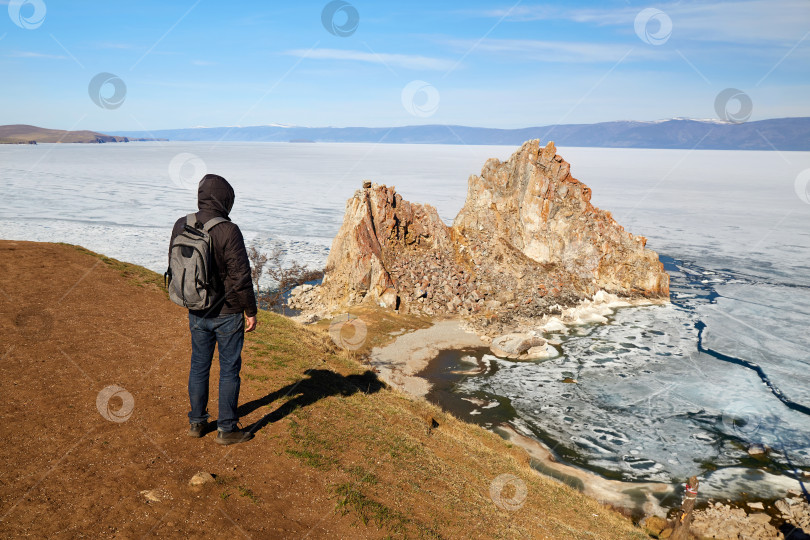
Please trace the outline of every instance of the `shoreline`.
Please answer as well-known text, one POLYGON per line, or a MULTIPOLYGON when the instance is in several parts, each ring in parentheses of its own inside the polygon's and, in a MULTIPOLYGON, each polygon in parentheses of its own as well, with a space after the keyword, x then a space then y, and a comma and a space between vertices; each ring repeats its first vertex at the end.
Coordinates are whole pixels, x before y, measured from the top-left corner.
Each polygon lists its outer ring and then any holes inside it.
MULTIPOLYGON (((541 441, 521 432, 519 427, 506 422, 500 422, 484 427, 525 450, 532 461, 532 467, 536 472, 571 486, 599 502, 628 512, 638 522, 648 519, 666 519, 667 515, 680 506, 680 487, 679 483, 647 482, 634 482, 610 479, 578 466, 558 461, 550 448, 541 441)), ((492 338, 475 334, 473 329, 461 318, 439 320, 431 327, 400 335, 386 345, 373 349, 369 355, 369 363, 378 370, 383 380, 414 398, 426 399, 433 385, 430 380, 417 375, 444 351, 478 347, 489 348, 492 338)), ((700 496, 708 506, 701 505, 696 514, 705 522, 711 523, 716 513, 720 513, 726 526, 742 530, 757 523, 764 526, 763 506, 777 520, 785 520, 786 516, 776 516, 775 503, 797 490, 785 479, 784 493, 774 498, 751 498, 747 496, 731 496, 705 491, 700 496)), ((567 334, 575 327, 584 324, 605 323, 616 308, 637 307, 668 304, 668 300, 622 298, 599 292, 594 298, 567 309, 560 314, 544 317, 534 323, 528 333, 539 335, 543 332, 567 334)), ((470 373, 478 373, 477 369, 471 368, 470 373)), ((709 526, 702 522, 701 528, 709 526)))
POLYGON ((380 377, 388 384, 408 394, 424 399, 431 387, 430 381, 416 375, 426 368, 431 360, 437 356, 441 350, 489 346, 479 336, 465 329, 459 319, 437 320, 432 327, 418 330, 398 336, 395 340, 382 347, 376 347, 369 353, 369 362, 377 371, 380 377))
POLYGON ((607 316, 615 314, 615 310, 619 308, 648 306, 653 305, 665 305, 671 303, 669 297, 663 298, 655 298, 639 297, 635 298, 623 297, 600 290, 590 299, 584 299, 577 305, 564 309, 558 317, 554 315, 543 317, 541 327, 544 332, 562 331, 567 333, 569 327, 592 323, 604 324, 608 322, 607 316))
POLYGON ((530 457, 538 462, 540 466, 532 465, 539 474, 545 474, 565 483, 576 487, 586 495, 597 500, 601 503, 623 508, 635 513, 641 512, 644 516, 666 517, 667 509, 661 506, 655 495, 665 498, 675 494, 674 485, 656 482, 628 482, 608 479, 581 468, 557 461, 551 450, 542 442, 520 433, 511 425, 505 423, 493 428, 493 431, 508 441, 526 450, 530 457), (639 504, 640 498, 645 501, 639 504))
MULTIPOLYGON (((412 395, 424 398, 430 390, 430 382, 418 375, 441 350, 475 347, 490 348, 493 337, 480 332, 460 317, 434 319, 433 326, 400 335, 386 345, 374 348, 369 354, 369 361, 387 383, 412 395)), ((560 314, 544 316, 533 321, 520 321, 513 331, 533 335, 543 333, 560 333, 566 336, 570 327, 588 324, 603 324, 609 321, 607 317, 620 308, 670 304, 669 298, 631 298, 621 297, 600 290, 590 299, 586 298, 576 305, 562 309, 560 314)))
MULTIPOLYGON (((372 349, 367 360, 386 383, 417 399, 425 399, 432 387, 431 381, 418 375, 444 350, 480 347, 489 348, 493 338, 478 334, 461 318, 436 320, 433 326, 400 335, 386 345, 372 349)), ((540 441, 522 434, 511 425, 503 423, 490 429, 508 441, 524 449, 535 462, 533 467, 537 472, 573 486, 599 502, 626 509, 635 515, 665 517, 668 510, 660 505, 659 500, 675 494, 675 485, 653 482, 627 482, 607 479, 591 471, 557 461, 551 450, 540 441)), ((613 314, 617 308, 668 304, 670 299, 624 298, 600 291, 591 299, 586 299, 576 305, 565 309, 558 315, 549 315, 533 322, 530 329, 524 322, 521 326, 523 332, 532 333, 554 332, 567 334, 570 328, 578 325, 608 322, 607 316, 613 314)))

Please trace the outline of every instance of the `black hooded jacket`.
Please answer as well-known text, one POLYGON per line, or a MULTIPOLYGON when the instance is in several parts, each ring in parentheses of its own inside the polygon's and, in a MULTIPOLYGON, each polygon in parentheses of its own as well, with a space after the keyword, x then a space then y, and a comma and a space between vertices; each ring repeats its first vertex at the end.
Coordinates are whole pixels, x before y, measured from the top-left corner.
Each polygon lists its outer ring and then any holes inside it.
MULTIPOLYGON (((224 301, 219 302, 213 309, 202 311, 189 310, 192 314, 203 317, 215 317, 221 314, 245 313, 246 316, 255 316, 257 312, 249 261, 242 234, 238 226, 229 221, 218 224, 210 230, 212 253, 212 273, 218 286, 224 290, 224 301)), ((213 217, 222 217, 227 219, 235 201, 235 195, 232 187, 222 176, 207 174, 200 182, 198 190, 198 207, 197 218, 199 227, 213 217)), ((186 216, 182 216, 175 224, 172 232, 171 241, 181 233, 186 222, 186 216)))

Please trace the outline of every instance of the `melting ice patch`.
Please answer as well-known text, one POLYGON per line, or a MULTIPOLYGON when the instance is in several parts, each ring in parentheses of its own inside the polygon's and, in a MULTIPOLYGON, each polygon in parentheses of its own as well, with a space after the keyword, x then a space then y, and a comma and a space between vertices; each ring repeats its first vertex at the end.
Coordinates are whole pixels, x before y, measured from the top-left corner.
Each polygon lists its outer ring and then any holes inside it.
MULTIPOLYGON (((470 391, 477 389, 507 397, 522 419, 539 432, 552 434, 553 439, 595 467, 621 471, 627 478, 667 479, 665 467, 659 460, 663 454, 675 455, 673 446, 683 446, 683 441, 671 441, 667 431, 681 422, 681 416, 701 410, 690 402, 687 391, 678 384, 678 373, 690 360, 678 362, 671 368, 666 367, 673 357, 683 356, 694 345, 696 331, 676 307, 670 305, 618 310, 611 324, 583 327, 573 336, 560 338, 563 355, 542 363, 512 362, 500 359, 490 359, 498 364, 498 370, 488 379, 467 379, 463 385, 470 391)), ((707 442, 692 441, 687 433, 688 447, 701 446, 707 442)))
POLYGON ((810 334, 806 325, 810 316, 810 288, 784 285, 736 283, 716 287, 718 297, 715 303, 702 305, 699 309, 701 318, 706 324, 703 339, 703 346, 731 357, 745 359, 762 367, 767 376, 788 400, 810 406, 810 334))
MULTIPOLYGON (((726 474, 714 473, 705 480, 717 492, 743 486, 765 481, 775 474, 795 487, 791 468, 810 466, 810 415, 786 407, 772 391, 775 386, 787 394, 804 398, 806 369, 801 340, 777 324, 768 325, 760 318, 775 318, 780 309, 788 309, 787 296, 803 301, 794 288, 764 286, 739 275, 731 275, 671 261, 673 304, 619 309, 607 324, 572 327, 567 336, 556 334, 563 355, 545 362, 513 362, 493 357, 488 360, 497 366, 487 376, 467 379, 460 387, 461 392, 481 391, 508 398, 519 417, 513 423, 545 441, 563 459, 610 476, 618 476, 626 480, 676 481, 717 468, 735 468, 726 474), (773 386, 765 385, 759 373, 733 358, 721 359, 697 348, 702 327, 704 347, 716 347, 741 358, 757 358, 765 373, 772 374, 773 386), (756 443, 771 449, 764 462, 753 463, 746 450, 756 443), (755 352, 770 340, 778 342, 767 351, 755 352)), ((799 311, 790 316, 798 326, 804 315, 799 311)))

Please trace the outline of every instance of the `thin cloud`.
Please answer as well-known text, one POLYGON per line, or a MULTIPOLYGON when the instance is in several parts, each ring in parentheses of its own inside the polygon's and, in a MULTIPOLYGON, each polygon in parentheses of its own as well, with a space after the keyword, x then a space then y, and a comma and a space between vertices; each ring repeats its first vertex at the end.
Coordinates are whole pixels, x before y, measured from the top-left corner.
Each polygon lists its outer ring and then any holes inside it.
POLYGON ((28 51, 13 51, 6 55, 7 57, 18 58, 28 58, 51 59, 67 59, 67 57, 60 55, 56 55, 46 54, 28 51))
POLYGON ((450 69, 455 63, 449 60, 413 55, 382 53, 375 53, 363 51, 335 49, 316 49, 312 50, 297 49, 284 52, 284 54, 312 59, 350 61, 354 61, 399 67, 407 69, 444 71, 450 69))
MULTIPOLYGON (((578 63, 592 63, 615 62, 624 57, 630 48, 627 44, 613 44, 578 42, 531 40, 507 39, 495 39, 490 38, 479 41, 475 40, 446 40, 445 44, 459 50, 466 50, 475 45, 478 52, 505 53, 513 59, 549 62, 578 63)), ((650 56, 654 53, 637 46, 632 56, 633 60, 650 56)), ((660 58, 660 51, 655 51, 656 57, 660 58)))
MULTIPOLYGON (((737 0, 726 2, 683 2, 655 5, 670 17, 673 23, 673 37, 679 36, 698 41, 740 43, 757 43, 766 42, 783 43, 801 38, 810 26, 810 11, 807 0, 737 0)), ((513 9, 494 9, 476 12, 478 16, 516 21, 566 20, 578 23, 591 24, 597 26, 625 26, 631 33, 635 18, 641 7, 568 9, 549 5, 518 6, 513 9)))

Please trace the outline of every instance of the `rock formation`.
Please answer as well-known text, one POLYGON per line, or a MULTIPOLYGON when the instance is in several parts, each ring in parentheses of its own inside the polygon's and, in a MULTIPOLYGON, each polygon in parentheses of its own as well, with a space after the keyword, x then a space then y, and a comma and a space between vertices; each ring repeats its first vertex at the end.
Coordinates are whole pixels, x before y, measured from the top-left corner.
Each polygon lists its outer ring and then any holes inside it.
POLYGON ((333 242, 323 283, 305 294, 295 295, 300 305, 319 305, 327 310, 369 302, 389 308, 432 315, 470 315, 481 324, 536 317, 557 312, 601 290, 621 296, 667 298, 669 279, 656 253, 645 248, 646 239, 626 232, 608 213, 591 205, 589 188, 571 176, 569 164, 559 157, 552 142, 541 148, 537 140, 528 141, 505 162, 490 158, 479 175, 470 176, 466 202, 451 227, 446 225, 432 206, 405 202, 393 187, 367 183, 348 200, 343 225, 333 242))
MULTIPOLYGON (((406 202, 393 188, 375 184, 358 191, 347 203, 343 225, 333 241, 327 261, 326 274, 320 288, 329 306, 372 302, 398 310, 403 297, 410 299, 414 290, 415 274, 400 275, 405 266, 427 270, 448 262, 442 260, 454 251, 449 228, 443 223, 434 207, 406 202), (406 283, 412 287, 406 291, 406 283)), ((428 289, 431 283, 428 275, 418 282, 428 289)))
POLYGON ((569 164, 557 155, 553 142, 541 149, 537 140, 528 142, 505 163, 493 158, 485 164, 480 176, 471 176, 465 205, 452 225, 464 243, 470 246, 472 258, 477 263, 485 258, 508 256, 516 249, 534 263, 554 265, 581 279, 594 288, 617 294, 659 296, 668 294, 668 278, 655 252, 645 249, 645 237, 631 235, 615 222, 610 213, 595 208, 590 202, 592 190, 571 176, 569 164))

